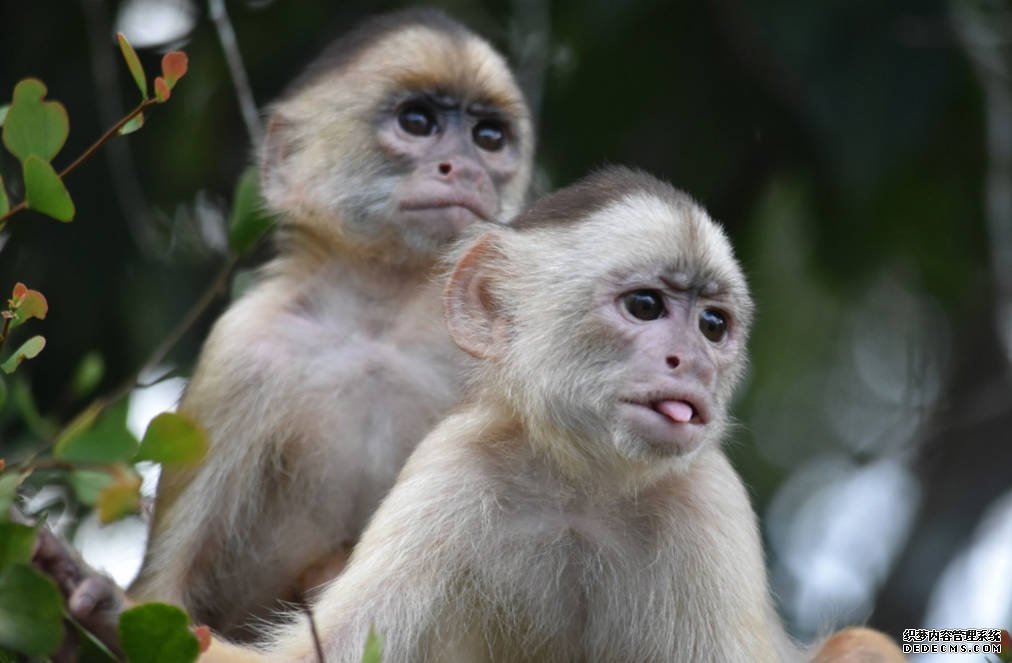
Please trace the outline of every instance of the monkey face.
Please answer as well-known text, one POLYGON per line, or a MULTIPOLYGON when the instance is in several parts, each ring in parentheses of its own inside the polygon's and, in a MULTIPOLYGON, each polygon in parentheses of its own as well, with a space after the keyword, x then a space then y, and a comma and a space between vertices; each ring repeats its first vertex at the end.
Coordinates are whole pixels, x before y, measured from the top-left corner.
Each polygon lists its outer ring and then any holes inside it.
POLYGON ((275 107, 262 155, 264 193, 268 204, 292 224, 312 227, 319 236, 365 255, 385 256, 390 260, 431 262, 444 245, 477 219, 510 220, 523 203, 530 176, 533 147, 533 133, 527 105, 504 59, 484 40, 458 26, 445 28, 426 24, 408 24, 352 40, 354 48, 340 51, 330 69, 318 67, 309 82, 275 107))
POLYGON ((462 96, 421 91, 407 94, 381 115, 377 136, 379 146, 401 173, 391 196, 404 231, 441 244, 459 235, 462 230, 476 220, 497 220, 501 212, 501 192, 520 169, 520 152, 515 124, 506 113, 492 105, 471 101, 462 96))
POLYGON ((719 441, 726 427, 728 403, 744 371, 744 348, 753 308, 742 272, 721 229, 688 197, 644 175, 622 170, 587 180, 544 199, 514 222, 515 230, 491 233, 460 260, 448 288, 447 311, 451 333, 462 348, 486 360, 486 383, 496 384, 531 429, 548 430, 548 436, 564 435, 588 455, 617 454, 626 461, 651 465, 658 461, 687 459, 702 446, 719 441))

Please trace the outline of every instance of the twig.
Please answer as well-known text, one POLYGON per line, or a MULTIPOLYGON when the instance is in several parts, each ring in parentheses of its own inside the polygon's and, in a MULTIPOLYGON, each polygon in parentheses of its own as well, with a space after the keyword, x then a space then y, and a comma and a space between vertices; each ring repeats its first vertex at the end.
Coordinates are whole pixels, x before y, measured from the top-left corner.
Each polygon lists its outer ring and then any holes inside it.
POLYGON ((317 659, 317 663, 325 663, 324 653, 322 647, 311 608, 303 600, 301 604, 303 612, 305 613, 308 620, 311 634, 317 659))
POLYGON ((235 89, 243 119, 251 139, 254 145, 259 145, 263 136, 263 130, 247 75, 239 52, 235 33, 227 13, 224 0, 209 0, 208 7, 210 16, 215 26, 226 60, 235 89))

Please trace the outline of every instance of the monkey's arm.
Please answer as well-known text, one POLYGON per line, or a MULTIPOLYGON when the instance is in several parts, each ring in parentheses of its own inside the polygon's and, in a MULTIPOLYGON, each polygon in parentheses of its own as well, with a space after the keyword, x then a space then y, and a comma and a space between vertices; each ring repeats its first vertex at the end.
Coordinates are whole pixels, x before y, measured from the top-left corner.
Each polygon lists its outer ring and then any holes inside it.
MULTIPOLYGON (((283 394, 290 393, 294 370, 285 371, 283 351, 266 345, 278 316, 267 313, 282 308, 272 287, 266 287, 236 303, 216 324, 204 348, 179 410, 193 416, 209 431, 210 451, 200 466, 192 469, 164 471, 160 480, 153 522, 141 572, 129 591, 134 598, 179 603, 192 611, 195 604, 214 604, 220 588, 214 585, 215 570, 231 565, 229 552, 242 551, 245 539, 254 523, 270 528, 262 503, 269 487, 264 485, 267 468, 278 461, 278 446, 296 431, 286 428, 285 415, 292 410, 278 401, 283 394)), ((236 578, 242 580, 241 569, 235 568, 236 578)))

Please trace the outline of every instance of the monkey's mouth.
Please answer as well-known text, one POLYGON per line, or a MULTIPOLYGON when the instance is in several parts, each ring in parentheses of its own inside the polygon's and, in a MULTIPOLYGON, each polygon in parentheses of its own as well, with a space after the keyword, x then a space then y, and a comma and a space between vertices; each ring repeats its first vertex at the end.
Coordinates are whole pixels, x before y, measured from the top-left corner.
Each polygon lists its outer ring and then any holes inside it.
POLYGON ((653 409, 675 423, 694 423, 698 424, 703 423, 697 409, 689 402, 685 400, 662 400, 650 404, 653 409))
POLYGON ((442 211, 448 212, 454 208, 459 208, 468 212, 479 219, 488 221, 492 214, 480 201, 475 198, 468 196, 449 195, 429 198, 419 198, 402 202, 399 208, 403 211, 432 211, 438 213, 442 211))
POLYGON ((704 425, 707 421, 705 414, 690 399, 676 398, 664 398, 643 401, 631 400, 623 401, 629 404, 653 411, 673 424, 685 424, 704 425))

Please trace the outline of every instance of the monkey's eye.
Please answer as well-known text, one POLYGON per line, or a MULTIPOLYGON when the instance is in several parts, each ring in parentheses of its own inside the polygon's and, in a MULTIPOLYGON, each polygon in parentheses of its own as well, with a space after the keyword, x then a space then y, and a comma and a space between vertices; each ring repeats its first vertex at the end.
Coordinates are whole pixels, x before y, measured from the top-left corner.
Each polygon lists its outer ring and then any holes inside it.
POLYGON ((433 134, 437 126, 435 118, 430 109, 418 104, 411 104, 403 108, 398 115, 398 122, 400 127, 408 133, 417 136, 428 136, 433 134))
POLYGON ((479 147, 484 150, 493 152, 501 149, 505 142, 505 133, 503 125, 500 122, 492 120, 482 120, 476 124, 472 132, 473 141, 479 147))
POLYGON ((659 292, 652 290, 639 290, 624 295, 622 299, 623 304, 627 311, 634 317, 640 320, 647 321, 655 320, 661 318, 666 312, 662 296, 659 292))
POLYGON ((724 339, 726 335, 728 326, 727 319, 724 313, 716 309, 711 308, 707 308, 700 313, 699 322, 699 328, 705 338, 714 343, 718 343, 724 339))

